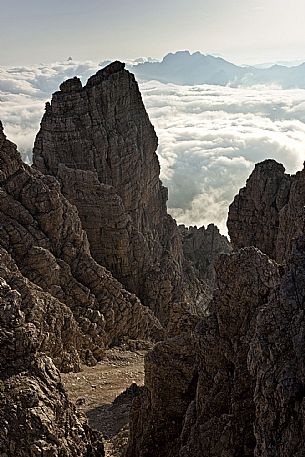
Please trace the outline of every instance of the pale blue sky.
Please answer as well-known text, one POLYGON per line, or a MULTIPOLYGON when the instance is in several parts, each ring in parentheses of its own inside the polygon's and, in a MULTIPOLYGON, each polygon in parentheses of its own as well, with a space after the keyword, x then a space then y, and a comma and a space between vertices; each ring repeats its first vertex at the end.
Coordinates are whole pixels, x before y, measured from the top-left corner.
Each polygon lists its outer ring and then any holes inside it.
POLYGON ((0 0, 0 65, 18 65, 67 59, 70 55, 76 60, 87 60, 124 59, 148 56, 159 58, 171 51, 187 49, 200 52, 218 54, 237 63, 258 63, 263 61, 305 59, 305 36, 304 32, 305 0, 115 0, 0 0))

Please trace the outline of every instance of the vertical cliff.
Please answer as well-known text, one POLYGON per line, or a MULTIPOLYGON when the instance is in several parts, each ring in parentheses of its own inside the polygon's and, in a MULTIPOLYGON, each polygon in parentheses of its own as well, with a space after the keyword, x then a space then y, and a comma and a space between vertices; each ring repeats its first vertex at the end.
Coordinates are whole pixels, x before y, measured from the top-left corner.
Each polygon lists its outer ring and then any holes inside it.
MULTIPOLYGON (((41 305, 41 314, 47 314, 44 331, 50 333, 45 338, 51 349, 53 343, 55 348, 51 357, 62 342, 64 348, 70 347, 67 353, 75 352, 75 365, 80 359, 87 363, 93 363, 102 357, 105 346, 119 341, 122 337, 146 339, 162 337, 163 331, 160 324, 147 307, 142 305, 136 296, 126 291, 123 287, 106 269, 95 262, 90 254, 88 241, 75 207, 70 204, 61 194, 59 184, 54 177, 46 176, 22 163, 15 145, 6 139, 1 123, 0 128, 0 246, 10 254, 24 279, 25 285, 21 288, 25 295, 27 280, 39 287, 41 291, 49 294, 48 305, 41 305), (56 338, 58 346, 53 342, 56 338)), ((39 308, 35 300, 26 298, 28 321, 41 323, 42 318, 37 315, 39 308)))
POLYGON ((255 457, 300 457, 304 455, 305 430, 305 376, 304 367, 305 359, 303 350, 305 342, 305 239, 304 233, 292 242, 290 254, 286 258, 287 268, 279 286, 270 295, 267 306, 261 308, 257 318, 255 331, 248 356, 248 368, 252 376, 256 379, 255 396, 255 417, 254 428, 256 440, 255 457))
POLYGON ((255 418, 255 378, 247 368, 247 359, 252 339, 255 333, 257 315, 262 307, 266 306, 270 294, 279 282, 277 265, 255 248, 247 248, 231 255, 222 255, 216 263, 217 287, 214 298, 210 305, 206 316, 197 327, 195 334, 185 334, 165 342, 159 343, 145 359, 145 386, 141 396, 134 402, 128 457, 199 457, 203 456, 218 457, 222 455, 233 457, 237 455, 254 456, 255 440, 253 425, 255 418))
POLYGON ((187 260, 191 261, 199 278, 214 287, 215 277, 215 272, 214 265, 219 255, 222 254, 231 252, 232 248, 227 238, 219 233, 219 229, 213 224, 209 224, 207 228, 203 227, 198 228, 193 226, 187 227, 180 225, 179 229, 182 236, 183 251, 187 260))
POLYGON ((304 231, 305 179, 305 170, 300 171, 293 175, 285 174, 284 166, 272 160, 267 160, 256 165, 244 188, 238 194, 230 206, 227 225, 232 243, 235 248, 239 248, 252 245, 257 247, 272 258, 283 263, 289 257, 294 239, 298 238, 304 231))
POLYGON ((203 301, 202 286, 193 279, 192 286, 185 278, 186 263, 183 255, 181 241, 176 225, 166 210, 167 191, 159 180, 160 168, 156 152, 158 144, 157 137, 148 117, 134 76, 124 69, 124 63, 114 62, 90 78, 85 86, 76 78, 64 82, 53 96, 51 103, 47 105, 35 143, 33 154, 34 167, 47 175, 54 175, 61 184, 62 193, 77 207, 84 229, 87 233, 91 252, 96 261, 106 267, 130 291, 136 294, 164 324, 168 322, 171 305, 191 297, 194 303, 203 301))
POLYGON ((213 299, 193 334, 186 334, 158 344, 145 360, 145 385, 141 394, 134 402, 128 457, 199 457, 203 456, 299 457, 304 455, 305 403, 304 350, 305 281, 304 196, 305 177, 304 170, 293 176, 286 175, 282 166, 273 161, 266 161, 256 167, 245 188, 241 190, 231 206, 228 224, 234 247, 246 246, 216 260, 216 287, 213 299), (279 264, 255 247, 247 247, 248 243, 259 247, 284 264, 279 264))

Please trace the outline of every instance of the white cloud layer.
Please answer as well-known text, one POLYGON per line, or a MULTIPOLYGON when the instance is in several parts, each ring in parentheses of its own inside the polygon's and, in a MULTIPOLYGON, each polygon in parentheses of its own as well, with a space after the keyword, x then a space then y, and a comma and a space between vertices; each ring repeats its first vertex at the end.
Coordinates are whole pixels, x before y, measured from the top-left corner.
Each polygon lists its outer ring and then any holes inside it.
POLYGON ((169 188, 169 205, 171 213, 181 223, 197 225, 205 225, 214 221, 225 234, 228 207, 234 196, 245 183, 256 162, 272 157, 285 165, 287 172, 291 173, 301 168, 305 157, 305 90, 284 90, 270 87, 250 88, 232 88, 216 86, 179 86, 151 81, 143 83, 141 87, 146 105, 159 137, 159 154, 162 171, 162 179, 169 188))
MULTIPOLYGON (((294 172, 302 167, 305 156, 305 90, 283 90, 275 87, 243 88, 232 88, 217 86, 181 86, 153 81, 139 83, 144 101, 159 138, 159 156, 161 164, 162 179, 169 189, 169 206, 171 212, 177 221, 189 225, 206 225, 211 222, 218 224, 222 232, 226 232, 225 223, 229 204, 252 170, 255 163, 268 158, 273 158, 284 164, 288 172, 294 172)), ((0 118, 3 122, 7 136, 18 145, 25 158, 29 161, 34 139, 44 110, 44 104, 63 80, 76 75, 80 76, 83 82, 99 68, 98 64, 90 62, 67 62, 39 66, 0 68, 0 118)))

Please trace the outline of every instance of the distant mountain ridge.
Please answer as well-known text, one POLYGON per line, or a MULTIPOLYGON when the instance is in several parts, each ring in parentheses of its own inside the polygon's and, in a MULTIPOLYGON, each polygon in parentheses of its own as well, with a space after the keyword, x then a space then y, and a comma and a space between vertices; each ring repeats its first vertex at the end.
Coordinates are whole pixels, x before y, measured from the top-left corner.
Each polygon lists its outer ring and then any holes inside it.
POLYGON ((234 64, 219 57, 215 57, 211 55, 206 55, 196 52, 192 54, 188 51, 179 51, 175 53, 170 53, 165 56, 161 62, 154 62, 148 61, 130 66, 130 67, 137 77, 146 80, 157 80, 164 83, 171 83, 184 85, 208 84, 225 86, 229 85, 233 87, 272 84, 278 85, 284 89, 300 88, 305 90, 305 63, 291 67, 276 64, 268 68, 259 68, 256 66, 239 66, 234 64))

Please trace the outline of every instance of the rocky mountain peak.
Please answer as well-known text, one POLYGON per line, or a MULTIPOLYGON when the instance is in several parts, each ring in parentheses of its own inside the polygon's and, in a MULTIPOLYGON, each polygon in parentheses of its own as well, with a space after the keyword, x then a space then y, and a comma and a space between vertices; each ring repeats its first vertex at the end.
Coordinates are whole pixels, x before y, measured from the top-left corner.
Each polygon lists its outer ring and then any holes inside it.
POLYGON ((124 64, 117 61, 100 70, 81 88, 77 80, 69 80, 61 85, 65 89, 54 94, 50 106, 45 113, 35 143, 33 154, 34 167, 45 174, 54 176, 61 184, 61 189, 66 198, 76 206, 90 244, 90 250, 95 260, 106 267, 128 290, 136 294, 155 314, 163 324, 167 324, 172 304, 191 299, 201 307, 202 297, 207 296, 207 287, 194 278, 192 283, 183 279, 191 273, 184 274, 185 263, 180 236, 176 224, 168 214, 166 206, 167 192, 159 179, 160 169, 157 153, 158 139, 146 112, 138 86, 133 75, 124 69, 124 64))
POLYGON ((89 78, 87 83, 86 85, 87 87, 91 87, 108 78, 113 75, 122 71, 125 69, 125 63, 123 63, 119 61, 115 61, 100 70, 94 75, 89 78))
POLYGON ((72 78, 67 80, 63 82, 60 86, 60 91, 66 93, 72 92, 76 92, 81 91, 82 87, 82 84, 79 78, 78 77, 74 77, 72 78))
POLYGON ((228 225, 231 244, 212 223, 206 228, 178 226, 166 211, 167 192, 159 178, 160 168, 156 152, 158 140, 147 114, 135 79, 120 62, 114 62, 90 78, 84 87, 77 77, 65 81, 47 106, 34 147, 34 167, 23 164, 15 145, 6 138, 0 124, 0 456, 19 457, 45 455, 75 457, 99 457, 105 455, 101 435, 90 429, 86 420, 69 401, 58 372, 80 371, 82 363, 93 366, 103 358, 106 347, 128 342, 135 347, 142 342, 155 345, 145 358, 145 386, 130 388, 135 392, 131 418, 130 435, 126 457, 199 457, 203 456, 294 457, 304 456, 305 404, 304 346, 305 342, 305 169, 291 176, 273 159, 258 164, 230 207, 228 225))
POLYGON ((215 271, 214 264, 220 254, 228 253, 231 252, 232 248, 227 238, 220 234, 218 227, 213 224, 209 224, 206 229, 204 226, 199 228, 190 226, 190 228, 180 224, 179 229, 182 236, 183 250, 185 256, 194 266, 197 274, 199 278, 208 283, 213 287, 215 280, 215 271))
POLYGON ((77 77, 65 81, 47 105, 34 148, 34 166, 30 167, 23 163, 15 145, 6 139, 0 122, 0 341, 0 454, 18 457, 41 455, 59 455, 89 457, 103 457, 104 451, 100 434, 91 430, 85 419, 69 401, 58 372, 80 371, 82 363, 93 366, 102 358, 106 347, 130 340, 158 341, 165 337, 167 324, 171 334, 184 333, 195 326, 210 297, 208 287, 197 278, 191 265, 183 255, 181 238, 175 222, 166 212, 167 191, 159 180, 160 167, 156 153, 158 140, 145 110, 134 76, 125 70, 123 63, 115 62, 93 76, 84 87, 77 77), (189 327, 184 316, 190 321, 189 327))
POLYGON ((235 198, 233 202, 230 206, 227 224, 230 238, 232 243, 235 248, 241 248, 247 246, 256 246, 273 259, 277 259, 277 240, 280 230, 280 216, 281 212, 289 200, 291 186, 293 181, 292 177, 285 173, 285 168, 274 160, 268 159, 256 165, 254 170, 247 181, 246 185, 235 198))

